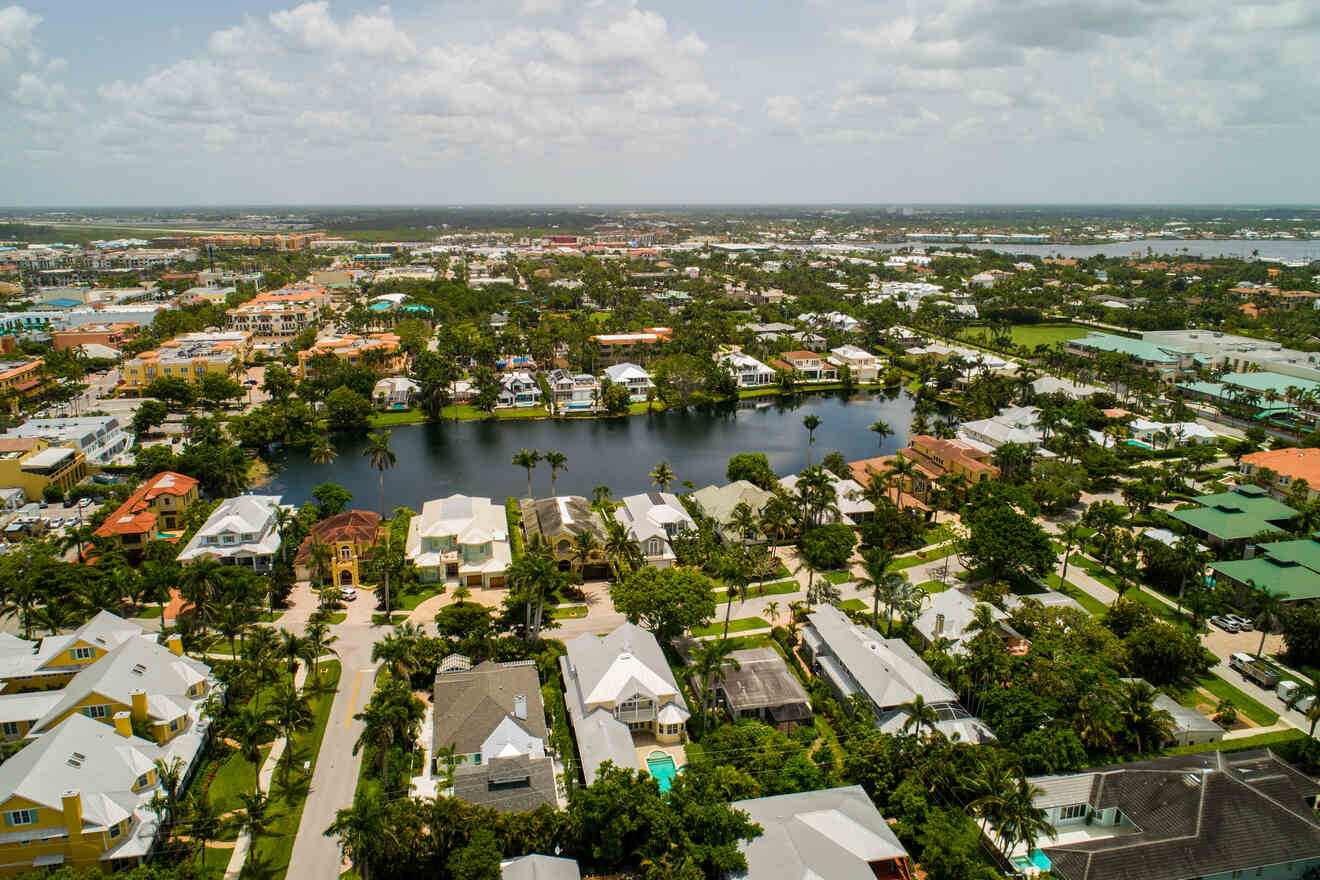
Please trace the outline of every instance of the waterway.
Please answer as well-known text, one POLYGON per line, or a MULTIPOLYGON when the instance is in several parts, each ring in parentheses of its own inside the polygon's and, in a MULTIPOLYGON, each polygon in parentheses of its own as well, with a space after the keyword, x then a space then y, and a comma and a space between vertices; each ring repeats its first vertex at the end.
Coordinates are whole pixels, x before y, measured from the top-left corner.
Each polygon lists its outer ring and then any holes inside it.
POLYGON ((1079 258, 1101 255, 1108 257, 1155 256, 1168 255, 1204 258, 1227 257, 1248 260, 1255 258, 1278 260, 1320 260, 1320 239, 1305 240, 1189 239, 1145 239, 1132 241, 1089 244, 1025 244, 956 242, 950 243, 865 243, 856 246, 888 251, 912 247, 919 251, 967 247, 973 250, 991 250, 995 252, 1043 257, 1048 256, 1079 258))
MULTIPOLYGON (((526 494, 526 472, 510 463, 519 449, 556 450, 567 455, 567 470, 558 472, 557 493, 589 495, 595 486, 608 486, 616 497, 651 490, 648 474, 659 461, 668 460, 676 476, 675 490, 688 480, 698 486, 724 482, 728 458, 743 452, 764 452, 777 475, 799 472, 807 463, 808 433, 801 422, 808 413, 820 417, 812 461, 838 449, 851 461, 878 455, 878 436, 868 429, 876 421, 885 421, 895 433, 883 442, 886 455, 904 445, 913 415, 913 401, 906 391, 860 392, 743 400, 736 404, 700 406, 615 419, 449 422, 395 427, 390 442, 398 463, 385 473, 386 504, 419 510, 424 501, 459 493, 499 499, 526 494)), ((340 455, 328 466, 311 462, 302 448, 287 449, 272 460, 273 478, 260 491, 282 494, 286 503, 305 503, 317 485, 332 481, 354 492, 355 505, 374 510, 380 507, 378 475, 364 455, 366 436, 342 434, 332 439, 340 455)), ((550 494, 550 469, 543 461, 533 472, 533 489, 537 496, 550 494)))

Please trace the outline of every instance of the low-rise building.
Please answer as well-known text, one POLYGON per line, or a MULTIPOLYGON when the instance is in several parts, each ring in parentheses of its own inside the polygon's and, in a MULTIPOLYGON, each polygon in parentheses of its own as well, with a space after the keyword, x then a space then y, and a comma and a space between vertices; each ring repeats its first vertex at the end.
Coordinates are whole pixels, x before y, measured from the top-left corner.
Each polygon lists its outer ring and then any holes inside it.
POLYGON ((647 352, 653 352, 663 343, 668 341, 672 335, 672 329, 667 327, 651 327, 637 333, 598 334, 590 338, 597 344, 601 364, 613 364, 636 360, 644 360, 647 352))
POLYGON ((709 485, 692 494, 692 500, 703 515, 714 520, 727 540, 737 540, 747 543, 757 543, 764 540, 765 536, 758 532, 739 535, 729 526, 734 510, 741 504, 745 504, 758 516, 773 497, 773 493, 762 489, 747 480, 738 480, 724 486, 709 485))
POLYGON ((350 510, 325 519, 314 525, 300 547, 295 559, 295 571, 297 579, 315 581, 324 576, 328 584, 339 588, 363 586, 361 566, 370 558, 378 538, 382 532, 380 515, 370 511, 350 510), (319 563, 314 549, 318 544, 326 547, 328 559, 319 563), (319 564, 325 567, 320 573, 316 570, 319 564))
POLYGON ((1197 361, 1194 353, 1173 345, 1147 342, 1117 335, 1092 331, 1085 337, 1066 341, 1065 347, 1069 353, 1080 356, 1094 358, 1103 353, 1110 352, 1125 355, 1140 366, 1165 378, 1171 378, 1192 369, 1197 361))
POLYGON ((727 368, 732 373, 738 388, 752 388, 770 385, 777 381, 774 369, 751 356, 741 352, 726 352, 717 356, 716 361, 727 368))
POLYGON ((363 336, 350 334, 320 339, 308 349, 298 352, 299 375, 305 378, 315 375, 317 358, 333 357, 351 366, 362 366, 370 368, 379 375, 389 375, 401 373, 406 368, 406 356, 400 348, 398 335, 393 333, 374 333, 363 336))
POLYGON ((1039 409, 1029 406, 1007 407, 994 417, 961 423, 958 430, 958 438, 969 445, 986 452, 991 452, 1008 443, 1023 445, 1039 450, 1044 440, 1044 434, 1038 425, 1039 409))
POLYGON ((589 410, 594 409, 600 397, 600 383, 593 376, 583 373, 573 374, 565 370, 557 369, 551 372, 547 380, 557 410, 589 410))
POLYGON ((113 540, 126 550, 142 550, 148 541, 157 540, 177 542, 183 533, 186 513, 198 497, 198 481, 185 475, 167 471, 154 475, 135 491, 95 532, 96 536, 113 540))
POLYGON ((1254 485, 1246 484, 1222 493, 1200 496, 1195 499, 1199 507, 1169 511, 1170 516, 1186 524, 1197 539, 1219 548, 1228 555, 1240 556, 1252 539, 1264 533, 1284 530, 1298 512, 1292 508, 1272 498, 1266 490, 1254 485))
POLYGON ((628 391, 630 402, 643 402, 647 400, 654 383, 649 373, 636 364, 625 362, 608 366, 604 371, 605 378, 614 385, 622 387, 628 391))
POLYGON ((559 659, 565 685, 565 699, 576 738, 586 782, 592 783, 602 762, 611 761, 620 768, 639 770, 645 765, 637 752, 652 745, 678 745, 686 740, 685 725, 691 715, 655 636, 633 624, 625 623, 606 636, 586 634, 566 642, 566 654, 559 659))
POLYGON ((1218 435, 1209 429, 1194 421, 1168 423, 1153 421, 1137 416, 1128 425, 1130 440, 1137 444, 1152 448, 1168 448, 1178 446, 1201 445, 1215 445, 1218 441, 1218 435))
POLYGON ((986 603, 978 603, 973 597, 959 589, 952 588, 928 595, 920 613, 913 623, 914 628, 928 646, 942 640, 947 643, 947 651, 952 654, 963 655, 967 653, 968 628, 975 619, 978 605, 985 604, 994 622, 994 631, 1004 643, 1010 654, 1024 654, 1029 648, 1029 642, 1006 622, 1009 615, 1002 610, 986 603))
POLYGON ((52 445, 37 437, 0 437, 0 487, 21 489, 28 501, 40 500, 48 487, 53 487, 65 493, 87 475, 86 457, 71 445, 52 445))
MULTIPOLYGON (((852 525, 873 519, 875 515, 875 505, 864 497, 865 491, 862 485, 850 478, 841 478, 829 471, 824 471, 824 475, 833 490, 835 514, 831 516, 831 521, 852 525)), ((798 494, 799 475, 791 475, 780 480, 780 487, 795 496, 798 494)))
POLYGON ((387 410, 405 410, 409 408, 413 400, 421 392, 421 386, 410 378, 398 376, 381 379, 374 385, 372 398, 374 404, 378 409, 387 410))
POLYGON ((230 328, 252 334, 253 338, 260 341, 285 341, 291 339, 308 328, 317 325, 323 308, 329 304, 329 295, 323 287, 287 288, 260 294, 248 301, 226 312, 226 323, 230 328))
POLYGON ((525 541, 531 541, 537 535, 547 545, 562 571, 577 570, 586 578, 608 577, 609 567, 604 551, 607 533, 600 516, 585 498, 578 496, 560 496, 544 499, 522 499, 521 504, 521 525, 525 541), (589 541, 592 547, 584 560, 579 550, 579 543, 589 541))
POLYGON ((830 352, 830 362, 837 367, 847 367, 853 379, 862 383, 872 383, 878 380, 882 364, 880 358, 857 346, 849 344, 833 348, 830 352))
POLYGON ((512 558, 505 509, 488 499, 456 494, 446 498, 426 501, 420 514, 411 518, 405 549, 406 557, 413 562, 422 582, 442 582, 492 588, 504 586, 506 572, 512 558))
POLYGON ((1263 472, 1273 473, 1271 478, 1267 473, 1269 484, 1268 491, 1277 498, 1285 498, 1291 495, 1298 483, 1304 481, 1307 489, 1307 501, 1313 501, 1320 496, 1320 449, 1308 448, 1288 448, 1252 453, 1241 457, 1240 472, 1247 478, 1256 478, 1263 472))
POLYGON ((119 463, 132 443, 117 416, 81 416, 79 417, 30 419, 22 425, 6 430, 0 438, 39 439, 52 446, 68 446, 79 450, 90 465, 102 465, 119 463))
POLYGON ((277 525, 277 513, 280 508, 281 495, 243 495, 225 499, 215 509, 178 556, 178 561, 185 564, 202 559, 215 559, 224 564, 245 566, 259 572, 268 572, 272 568, 275 554, 279 551, 281 540, 277 525))
POLYGON ((723 677, 712 680, 711 704, 725 708, 732 720, 756 719, 785 732, 813 720, 811 701, 795 674, 789 669, 783 657, 773 648, 763 647, 732 651, 729 656, 734 663, 726 663, 722 672, 723 677))
POLYGON ((500 389, 496 403, 497 407, 512 408, 522 408, 538 406, 542 400, 542 393, 535 378, 530 372, 519 370, 504 373, 499 376, 500 389))
POLYGON ((804 382, 829 382, 836 381, 838 377, 838 368, 822 355, 810 351, 800 350, 783 353, 773 366, 793 373, 804 382))
POLYGON ((116 349, 121 349, 125 341, 136 335, 140 328, 137 322, 104 322, 83 325, 76 328, 53 330, 51 334, 54 351, 61 351, 80 348, 85 345, 101 345, 116 349))
POLYGON ((1255 545, 1254 554, 1249 558, 1213 562, 1210 566, 1214 579, 1233 585, 1244 599, 1251 590, 1267 589, 1287 603, 1320 599, 1320 539, 1313 535, 1302 539, 1273 541, 1255 545))
POLYGON ((158 349, 144 352, 122 364, 121 371, 120 394, 136 395, 158 378, 179 378, 195 385, 207 373, 229 374, 236 363, 244 363, 252 353, 252 334, 242 331, 183 333, 162 344, 158 349))
POLYGON ((650 492, 625 497, 614 513, 615 519, 624 526, 628 534, 637 544, 647 564, 656 567, 669 567, 676 562, 671 540, 682 531, 695 529, 695 525, 682 504, 674 494, 665 492, 650 492))
POLYGON ((909 880, 914 876, 910 856, 862 786, 851 786, 735 801, 730 805, 763 829, 761 834, 739 845, 747 861, 747 871, 733 875, 734 880, 909 880))
POLYGON ((547 748, 548 734, 537 667, 531 660, 500 663, 488 660, 474 667, 462 662, 441 667, 434 680, 434 718, 432 724, 432 753, 438 765, 452 760, 454 797, 504 812, 527 812, 543 805, 558 807, 556 770, 547 748))
POLYGON ((17 412, 23 403, 31 401, 44 390, 48 383, 42 372, 45 360, 39 359, 0 360, 0 405, 6 405, 11 413, 17 412))

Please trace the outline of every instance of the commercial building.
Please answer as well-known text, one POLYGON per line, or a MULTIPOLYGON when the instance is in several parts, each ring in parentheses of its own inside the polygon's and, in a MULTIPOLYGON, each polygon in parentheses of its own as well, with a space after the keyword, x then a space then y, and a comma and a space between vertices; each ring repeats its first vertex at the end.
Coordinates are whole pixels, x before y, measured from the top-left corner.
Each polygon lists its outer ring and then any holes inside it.
POLYGON ((245 362, 251 354, 252 338, 250 333, 239 331, 185 333, 164 343, 156 350, 144 352, 122 364, 119 390, 123 394, 136 394, 159 378, 179 378, 195 385, 207 373, 229 375, 235 364, 245 362))
POLYGON ((457 494, 448 497, 425 502, 420 514, 411 518, 405 548, 406 557, 413 562, 420 580, 430 583, 441 582, 477 587, 496 588, 504 586, 506 572, 512 558, 506 511, 488 499, 457 494))
POLYGON ((118 322, 91 323, 72 329, 52 330, 53 350, 60 351, 78 348, 85 345, 102 345, 117 349, 121 348, 124 342, 135 335, 140 329, 141 325, 135 322, 122 321, 118 322))
POLYGON ((1295 491, 1298 483, 1305 481, 1308 502, 1320 497, 1320 449, 1308 448, 1289 448, 1252 453, 1242 457, 1240 467, 1242 474, 1253 479, 1266 470, 1274 475, 1269 478, 1269 491, 1277 498, 1287 497, 1295 491))
POLYGON ((1201 364, 1213 367, 1226 367, 1236 373, 1266 372, 1320 383, 1320 353, 1289 349, 1274 341, 1233 335, 1211 330, 1170 330, 1145 332, 1142 336, 1143 342, 1193 352, 1201 364))
POLYGON ((364 336, 350 334, 318 340, 313 346, 298 353, 299 375, 305 378, 314 374, 315 359, 324 356, 332 356, 352 366, 364 366, 372 368, 378 375, 388 375, 400 373, 406 368, 406 357, 399 347, 399 337, 392 333, 375 333, 364 336))
POLYGON ((23 403, 31 401, 44 390, 49 382, 43 374, 44 359, 25 359, 23 360, 0 360, 0 406, 6 406, 11 413, 17 413, 23 403))
POLYGON ((1107 352, 1125 355, 1142 367, 1157 373, 1166 378, 1172 378, 1193 368, 1197 361, 1194 353, 1173 345, 1154 343, 1106 333, 1092 332, 1085 337, 1066 341, 1065 348, 1071 354, 1093 358, 1107 352))
POLYGON ((71 446, 55 446, 35 437, 0 437, 0 487, 22 489, 25 497, 30 501, 39 501, 49 485, 66 493, 87 475, 87 460, 81 452, 71 446))
POLYGON ((86 416, 80 417, 31 419, 23 424, 7 430, 0 439, 17 438, 33 438, 41 440, 52 446, 70 446, 81 452, 89 464, 100 465, 119 463, 131 444, 131 438, 124 430, 118 418, 114 416, 86 416))
POLYGON ((198 500, 198 481, 185 475, 167 471, 154 475, 135 491, 95 532, 96 536, 112 540, 125 549, 141 550, 149 540, 163 540, 177 542, 183 533, 185 513, 198 500))
POLYGON ((1297 511, 1271 497, 1266 490, 1254 485, 1239 485, 1231 491, 1202 496, 1195 499, 1199 507, 1169 511, 1171 516, 1187 525, 1198 540, 1219 548, 1225 553, 1240 555, 1252 539, 1264 533, 1285 530, 1290 520, 1297 515, 1297 511))
POLYGON ((181 563, 186 564, 203 559, 215 559, 224 564, 239 565, 261 572, 269 572, 282 540, 277 525, 277 514, 280 508, 281 495, 243 495, 225 499, 220 503, 177 557, 181 563))
POLYGON ((1038 791, 1032 803, 1044 812, 1053 833, 1037 841, 1037 852, 1027 852, 1021 843, 1005 854, 1016 868, 1037 873, 1047 870, 1062 880, 1164 880, 1250 878, 1298 878, 1320 864, 1320 823, 1315 812, 1320 786, 1266 749, 1234 752, 1209 751, 1128 763, 1072 774, 1029 778, 1028 782, 1038 791))
POLYGON ((380 515, 370 511, 350 510, 325 519, 315 524, 301 545, 295 558, 295 575, 300 580, 318 580, 317 561, 313 548, 319 544, 327 549, 326 570, 320 574, 328 575, 328 584, 339 588, 363 586, 361 565, 371 558, 375 544, 382 531, 380 515))
POLYGON ((233 329, 251 333, 254 339, 261 341, 282 341, 290 339, 309 327, 316 325, 323 308, 329 304, 329 295, 322 287, 288 288, 261 294, 227 312, 227 326, 233 329))

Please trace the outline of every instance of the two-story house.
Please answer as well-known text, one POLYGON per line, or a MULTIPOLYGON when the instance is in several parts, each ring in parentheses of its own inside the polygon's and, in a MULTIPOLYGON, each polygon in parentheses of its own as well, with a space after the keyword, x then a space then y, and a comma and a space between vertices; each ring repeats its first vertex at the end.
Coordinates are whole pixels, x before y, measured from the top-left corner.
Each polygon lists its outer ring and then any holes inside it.
POLYGON ((149 540, 178 541, 184 531, 186 513, 198 497, 198 481, 185 475, 167 471, 154 475, 135 491, 95 532, 96 536, 115 541, 126 550, 142 550, 149 540))
POLYGON ((573 374, 557 368, 550 375, 547 380, 553 396, 554 403, 556 410, 588 410, 594 408, 600 396, 600 383, 593 377, 587 374, 573 374))
POLYGON ((442 582, 492 588, 504 586, 506 572, 512 558, 505 509, 488 499, 456 494, 447 498, 431 500, 424 504, 421 513, 410 520, 405 552, 407 558, 414 563, 420 579, 425 582, 442 582))
POLYGON ((878 357, 855 345, 847 344, 831 349, 829 361, 837 367, 847 366, 854 380, 864 383, 873 383, 878 379, 881 365, 881 361, 878 357))
POLYGON ((585 498, 578 496, 561 496, 545 499, 525 499, 521 500, 522 528, 525 540, 529 541, 538 536, 545 541, 561 570, 576 570, 581 572, 584 578, 597 578, 609 576, 609 566, 604 551, 607 534, 600 516, 585 498), (585 540, 593 546, 584 559, 578 545, 585 540))
POLYGON ((784 352, 773 364, 777 368, 794 373, 803 381, 812 382, 830 382, 838 380, 838 368, 823 355, 805 350, 784 352))
POLYGON ((534 376, 526 370, 517 370, 499 375, 501 389, 497 397, 497 406, 507 408, 520 408, 537 406, 541 404, 542 393, 534 376))
POLYGON ((695 524, 675 494, 664 492, 650 492, 622 498, 622 506, 614 511, 615 519, 624 526, 630 536, 637 544, 647 564, 656 567, 667 567, 674 564, 675 556, 671 540, 682 531, 695 529, 695 524))
POLYGON ((0 695, 9 695, 63 688, 78 673, 120 645, 132 639, 144 637, 144 631, 140 626, 106 611, 102 611, 71 633, 46 637, 37 642, 20 639, 7 634, 0 642, 0 695))
POLYGON ((738 388, 751 388, 770 385, 777 381, 774 369, 751 356, 737 351, 728 351, 717 356, 716 361, 731 371, 738 388))
POLYGON ((281 543, 281 537, 277 528, 277 512, 280 508, 281 495, 244 495, 225 499, 220 503, 177 557, 180 562, 186 564, 199 559, 216 559, 225 564, 240 565, 262 572, 270 570, 281 543))
POLYGON ((631 402, 643 402, 647 400, 649 391, 654 387, 654 383, 649 373, 638 365, 631 363, 621 363, 606 367, 604 373, 607 380, 615 385, 623 387, 628 391, 631 402))
POLYGON ((300 547, 295 559, 295 573, 298 580, 316 580, 318 575, 313 547, 318 544, 325 545, 329 552, 328 571, 320 574, 329 576, 328 583, 340 588, 363 586, 361 564, 368 560, 382 531, 381 517, 372 511, 350 510, 328 518, 314 525, 300 547))
POLYGON ((599 766, 607 760, 622 768, 642 769, 646 753, 654 745, 670 745, 684 743, 689 710, 655 636, 631 623, 625 623, 606 636, 587 634, 566 642, 567 653, 559 660, 565 683, 565 698, 588 785, 594 780, 599 766))

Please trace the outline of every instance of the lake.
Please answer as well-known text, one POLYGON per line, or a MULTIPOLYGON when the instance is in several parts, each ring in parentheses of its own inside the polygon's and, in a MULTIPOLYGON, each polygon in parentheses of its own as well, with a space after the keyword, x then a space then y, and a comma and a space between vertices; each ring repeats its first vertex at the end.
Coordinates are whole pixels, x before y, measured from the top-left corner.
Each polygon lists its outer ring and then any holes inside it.
MULTIPOLYGON (((743 452, 765 453, 777 475, 796 473, 806 466, 808 434, 801 422, 811 412, 823 420, 816 432, 813 462, 836 449, 852 460, 878 455, 877 436, 868 427, 877 420, 886 422, 896 434, 885 439, 885 454, 905 446, 914 403, 906 391, 856 392, 845 399, 841 394, 800 394, 792 398, 762 398, 613 419, 480 421, 394 427, 390 442, 398 464, 385 473, 386 503, 418 510, 425 501, 458 493, 502 499, 526 494, 526 472, 510 463, 521 448, 562 451, 567 457, 567 470, 558 472, 557 493, 589 495, 595 486, 609 486, 616 498, 652 489, 648 474, 659 461, 667 459, 676 475, 675 490, 688 479, 699 487, 724 482, 728 458, 743 452)), ((329 466, 312 463, 302 448, 286 449, 271 461, 275 476, 261 491, 282 494, 286 503, 305 503, 319 483, 336 482, 354 493, 356 507, 379 509, 378 475, 364 455, 365 435, 343 434, 332 438, 340 456, 329 466)), ((550 470, 543 461, 532 473, 535 495, 550 495, 550 470)))
POLYGON ((1001 253, 1043 257, 1052 256, 1082 258, 1099 255, 1110 257, 1125 258, 1137 253, 1140 257, 1170 255, 1202 258, 1227 257, 1248 260, 1255 258, 1286 260, 1320 260, 1320 239, 1303 240, 1189 239, 1146 239, 1133 241, 1084 244, 934 243, 918 242, 894 243, 859 243, 855 246, 887 250, 910 248, 920 251, 966 247, 975 251, 989 250, 1001 253))

